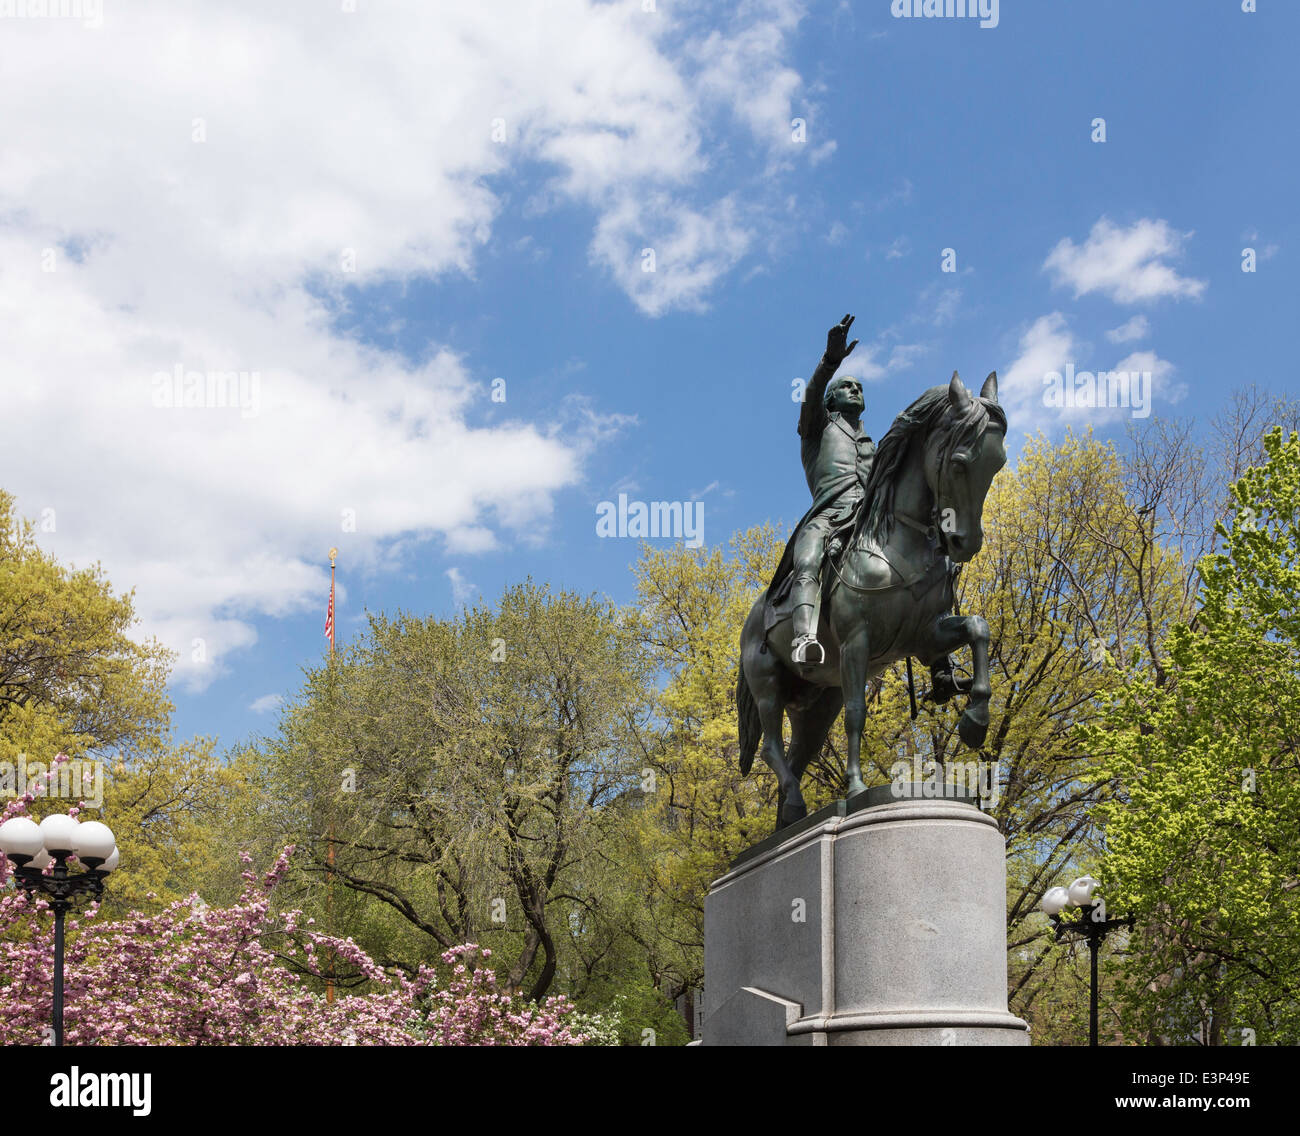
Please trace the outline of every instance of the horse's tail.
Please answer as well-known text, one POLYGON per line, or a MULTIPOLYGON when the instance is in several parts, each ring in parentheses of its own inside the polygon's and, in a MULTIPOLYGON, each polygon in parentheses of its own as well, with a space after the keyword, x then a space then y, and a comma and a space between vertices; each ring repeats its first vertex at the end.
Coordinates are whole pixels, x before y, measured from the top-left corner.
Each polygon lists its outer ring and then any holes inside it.
POLYGON ((736 690, 736 702, 739 732, 739 766, 742 776, 749 774, 762 734, 762 727, 760 717, 742 665, 739 669, 736 690))

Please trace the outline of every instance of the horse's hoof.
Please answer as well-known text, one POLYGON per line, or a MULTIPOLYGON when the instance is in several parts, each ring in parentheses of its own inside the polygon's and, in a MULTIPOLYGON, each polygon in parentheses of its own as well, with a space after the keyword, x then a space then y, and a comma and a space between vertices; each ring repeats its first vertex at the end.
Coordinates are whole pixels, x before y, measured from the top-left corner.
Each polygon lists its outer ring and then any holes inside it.
POLYGON ((984 743, 987 735, 988 721, 987 710, 978 716, 968 708, 961 716, 958 723, 958 732, 962 741, 968 748, 979 749, 984 743))
POLYGON ((942 672, 934 676, 933 685, 931 689, 925 697, 937 705, 943 705, 959 694, 968 693, 971 683, 971 679, 960 679, 942 672))
POLYGON ((778 819, 778 829, 786 827, 806 817, 807 813, 806 804, 801 800, 796 803, 785 802, 779 810, 778 819))

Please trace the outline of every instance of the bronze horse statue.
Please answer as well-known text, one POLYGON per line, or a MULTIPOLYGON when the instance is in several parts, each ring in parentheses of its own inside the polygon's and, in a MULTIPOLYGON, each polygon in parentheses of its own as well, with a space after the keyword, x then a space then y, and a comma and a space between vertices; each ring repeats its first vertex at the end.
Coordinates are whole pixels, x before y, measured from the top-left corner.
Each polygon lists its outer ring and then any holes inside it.
POLYGON ((878 447, 852 534, 837 562, 833 553, 826 563, 818 626, 826 657, 816 664, 791 661, 792 620, 773 621, 766 593, 755 602, 742 631, 737 695, 741 774, 748 774, 761 737, 763 759, 778 777, 778 830, 808 814, 800 785, 806 766, 821 749, 840 710, 844 709, 847 740, 847 796, 864 791, 859 752, 866 715, 866 685, 892 663, 914 657, 928 665, 965 644, 973 650, 969 701, 959 720, 959 737, 972 749, 983 745, 989 722, 988 624, 980 615, 953 615, 955 567, 975 557, 983 542, 982 511, 992 479, 1005 463, 1006 414, 997 402, 997 374, 989 374, 978 397, 970 394, 955 372, 949 385, 930 388, 897 418, 878 447), (783 722, 788 712, 792 728, 789 751, 783 746, 783 722))

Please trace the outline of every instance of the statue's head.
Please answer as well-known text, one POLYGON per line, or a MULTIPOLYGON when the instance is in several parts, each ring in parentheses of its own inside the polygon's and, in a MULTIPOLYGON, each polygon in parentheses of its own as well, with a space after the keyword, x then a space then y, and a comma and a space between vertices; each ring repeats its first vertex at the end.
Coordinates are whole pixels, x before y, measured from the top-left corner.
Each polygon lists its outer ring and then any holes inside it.
POLYGON ((847 413, 851 415, 860 414, 864 408, 864 402, 861 383, 854 377, 845 375, 834 378, 827 386, 824 393, 824 404, 828 413, 847 413))

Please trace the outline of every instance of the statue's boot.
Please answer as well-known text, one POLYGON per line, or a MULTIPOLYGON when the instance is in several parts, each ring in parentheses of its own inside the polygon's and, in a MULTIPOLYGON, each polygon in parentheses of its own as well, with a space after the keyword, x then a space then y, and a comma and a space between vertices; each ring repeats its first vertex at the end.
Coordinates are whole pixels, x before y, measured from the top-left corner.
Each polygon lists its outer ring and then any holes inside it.
POLYGON ((957 678, 953 672, 953 663, 951 657, 944 657, 931 665, 931 675, 932 681, 930 697, 936 704, 943 704, 959 693, 968 692, 971 681, 957 678))
POLYGON ((792 660, 799 664, 817 665, 825 661, 825 651, 816 636, 819 614, 820 585, 816 579, 799 578, 795 581, 792 591, 793 607, 792 618, 794 637, 792 645, 792 660))

